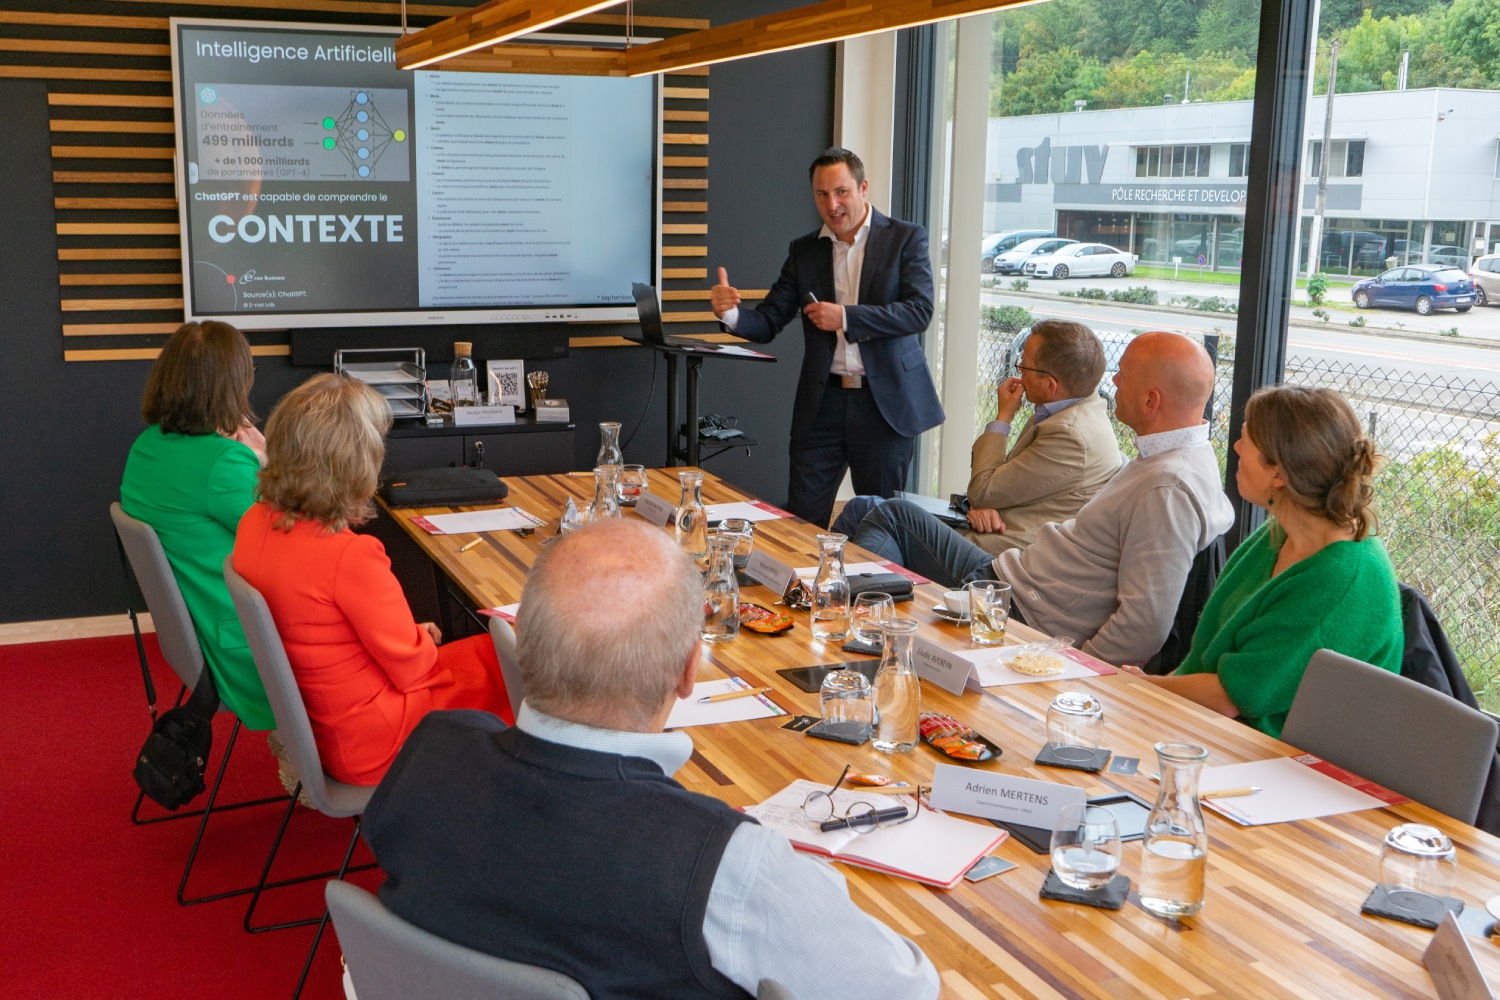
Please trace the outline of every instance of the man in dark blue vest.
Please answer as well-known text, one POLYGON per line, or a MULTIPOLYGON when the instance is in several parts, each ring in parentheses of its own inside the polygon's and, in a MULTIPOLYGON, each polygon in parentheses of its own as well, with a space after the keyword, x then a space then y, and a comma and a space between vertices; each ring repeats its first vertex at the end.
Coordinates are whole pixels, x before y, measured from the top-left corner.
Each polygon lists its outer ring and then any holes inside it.
POLYGON ((668 534, 634 520, 592 525, 547 547, 529 575, 517 621, 518 653, 527 693, 513 729, 479 712, 432 712, 414 731, 364 813, 364 834, 388 876, 379 896, 392 911, 420 927, 468 947, 561 972, 582 983, 593 1000, 648 997, 746 997, 765 979, 777 980, 801 998, 933 998, 940 992, 936 970, 916 946, 853 906, 841 876, 830 866, 795 853, 786 840, 716 799, 686 791, 671 777, 693 754, 690 736, 661 730, 676 700, 692 692, 697 670, 702 609, 701 578, 668 534))
POLYGON ((812 523, 826 527, 845 471, 849 471, 856 494, 889 497, 905 487, 917 435, 945 419, 919 339, 931 320, 935 293, 925 228, 885 216, 870 205, 863 163, 852 151, 834 147, 817 156, 810 168, 811 186, 824 226, 793 241, 779 277, 756 308, 740 308, 741 296, 722 267, 711 293, 712 309, 726 329, 752 342, 769 343, 800 311, 805 347, 792 413, 788 510, 812 523))

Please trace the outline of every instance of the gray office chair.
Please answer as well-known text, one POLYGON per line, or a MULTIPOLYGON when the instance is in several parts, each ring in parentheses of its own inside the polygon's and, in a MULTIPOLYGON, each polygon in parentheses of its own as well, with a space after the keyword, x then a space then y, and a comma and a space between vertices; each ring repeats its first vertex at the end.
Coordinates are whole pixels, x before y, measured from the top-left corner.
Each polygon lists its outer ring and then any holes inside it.
POLYGON ((225 559, 224 576, 266 693, 290 762, 301 780, 293 793, 245 915, 243 926, 252 933, 316 924, 318 928, 293 997, 299 997, 329 917, 326 908, 321 917, 257 926, 252 921, 257 903, 265 890, 327 876, 340 880, 350 871, 366 870, 374 865, 349 867, 358 840, 362 814, 375 788, 345 784, 328 777, 323 769, 304 702, 272 616, 263 596, 232 568, 232 556, 225 559), (332 818, 354 818, 354 828, 338 871, 274 882, 267 881, 285 830, 297 803, 298 792, 305 790, 312 807, 332 818))
MULTIPOLYGON (((125 563, 133 575, 152 617, 161 653, 183 684, 176 703, 202 682, 207 685, 208 702, 227 712, 218 702, 211 675, 205 675, 205 662, 195 627, 156 531, 148 524, 124 512, 119 502, 110 504, 110 512, 125 563)), ((191 905, 250 893, 254 886, 187 898, 186 889, 211 813, 284 801, 283 795, 219 805, 218 794, 242 724, 236 717, 203 809, 148 819, 139 816, 145 793, 139 792, 130 818, 138 825, 199 816, 200 822, 176 893, 180 905, 191 905)), ((155 691, 135 611, 132 607, 129 612, 135 630, 137 647, 147 691, 148 706, 154 722, 156 716, 155 691)))
POLYGON ((516 654, 516 634, 509 623, 498 615, 489 617, 489 632, 495 648, 512 713, 512 718, 516 718, 525 693, 525 684, 521 674, 516 654))
POLYGON ((450 942, 410 923, 388 911, 374 895, 346 882, 329 882, 325 894, 358 1000, 427 1000, 438 996, 447 1000, 588 1000, 588 993, 575 980, 555 971, 506 960, 450 942))
POLYGON ((1500 725, 1483 713, 1399 675, 1323 648, 1312 655, 1282 731, 1282 740, 1463 822, 1474 823, 1500 731, 1500 725))

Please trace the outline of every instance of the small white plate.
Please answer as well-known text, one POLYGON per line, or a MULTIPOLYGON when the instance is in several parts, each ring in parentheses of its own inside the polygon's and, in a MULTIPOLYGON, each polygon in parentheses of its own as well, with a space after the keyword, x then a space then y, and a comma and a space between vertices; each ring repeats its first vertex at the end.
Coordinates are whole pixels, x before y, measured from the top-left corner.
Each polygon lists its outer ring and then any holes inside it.
POLYGON ((946 606, 940 605, 936 605, 932 607, 933 613, 950 622, 961 624, 967 624, 969 621, 969 614, 951 612, 946 606))
POLYGON ((1485 906, 1488 913, 1498 921, 1500 921, 1500 896, 1495 896, 1486 901, 1485 906))

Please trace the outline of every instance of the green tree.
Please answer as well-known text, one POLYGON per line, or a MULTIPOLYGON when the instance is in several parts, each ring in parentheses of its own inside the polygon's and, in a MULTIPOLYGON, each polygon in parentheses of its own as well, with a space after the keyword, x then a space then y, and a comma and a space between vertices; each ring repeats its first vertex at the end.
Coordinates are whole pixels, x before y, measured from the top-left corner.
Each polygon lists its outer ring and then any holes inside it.
POLYGON ((1470 79, 1470 86, 1492 86, 1500 81, 1500 0, 1455 0, 1448 9, 1438 32, 1438 39, 1457 65, 1457 69, 1470 79))
POLYGON ((1104 78, 1096 61, 1083 59, 1074 49, 1065 47, 1051 51, 1024 51, 1015 72, 999 80, 992 91, 991 115, 1006 116, 1052 113, 1073 109, 1073 100, 1087 97, 1104 78))
POLYGON ((1197 33, 1191 48, 1198 52, 1213 52, 1236 51, 1253 54, 1258 48, 1259 19, 1262 0, 1208 0, 1197 21, 1197 33))

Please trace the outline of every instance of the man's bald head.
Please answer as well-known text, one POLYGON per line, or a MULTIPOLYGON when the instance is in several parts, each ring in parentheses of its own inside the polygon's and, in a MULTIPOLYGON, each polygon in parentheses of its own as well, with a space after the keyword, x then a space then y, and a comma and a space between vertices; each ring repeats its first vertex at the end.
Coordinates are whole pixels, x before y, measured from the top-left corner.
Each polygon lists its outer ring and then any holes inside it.
POLYGON ((528 576, 517 618, 517 654, 529 702, 547 715, 606 728, 637 730, 646 727, 681 680, 686 665, 695 655, 703 613, 701 577, 686 554, 664 531, 637 520, 612 520, 586 527, 546 546, 528 576))
POLYGON ((1116 377, 1116 412, 1119 419, 1141 435, 1201 425, 1205 408, 1213 392, 1215 381, 1214 362, 1202 345, 1187 337, 1175 333, 1156 331, 1139 335, 1125 348, 1116 377))

